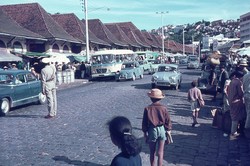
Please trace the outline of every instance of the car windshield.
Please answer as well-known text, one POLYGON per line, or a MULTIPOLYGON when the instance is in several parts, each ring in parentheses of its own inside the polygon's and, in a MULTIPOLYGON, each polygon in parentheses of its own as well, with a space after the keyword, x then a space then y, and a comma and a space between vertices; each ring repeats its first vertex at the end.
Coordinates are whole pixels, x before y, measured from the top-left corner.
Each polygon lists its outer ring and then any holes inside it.
POLYGON ((196 58, 190 58, 189 61, 198 61, 198 59, 196 58))
POLYGON ((122 68, 134 68, 134 66, 135 68, 134 63, 124 63, 122 66, 122 68))
POLYGON ((9 74, 0 74, 0 85, 6 84, 4 85, 9 84, 13 84, 13 80, 14 76, 9 74))
POLYGON ((160 66, 158 69, 159 72, 171 72, 177 69, 173 67, 164 66, 160 66))
POLYGON ((149 62, 151 62, 153 64, 161 64, 161 61, 159 60, 149 60, 149 62))

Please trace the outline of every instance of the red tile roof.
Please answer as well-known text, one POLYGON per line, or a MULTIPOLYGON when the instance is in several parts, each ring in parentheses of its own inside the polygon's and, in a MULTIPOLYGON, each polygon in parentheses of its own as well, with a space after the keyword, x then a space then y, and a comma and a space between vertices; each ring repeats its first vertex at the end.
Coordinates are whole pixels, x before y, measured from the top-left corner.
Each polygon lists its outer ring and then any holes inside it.
POLYGON ((34 33, 31 31, 22 27, 16 22, 13 20, 8 16, 0 9, 0 35, 16 36, 25 38, 29 39, 46 40, 45 38, 38 34, 34 33))
MULTIPOLYGON (((86 35, 85 37, 86 32, 86 28, 85 23, 78 18, 75 14, 71 13, 67 14, 57 14, 51 15, 54 20, 61 26, 65 29, 64 30, 75 38, 79 39, 82 43, 85 43, 86 41, 86 35)), ((108 43, 98 38, 89 30, 89 41, 93 43, 107 46, 111 46, 108 43)))
POLYGON ((131 40, 130 39, 120 27, 115 23, 106 23, 108 24, 104 24, 117 39, 131 46, 132 47, 141 48, 141 46, 137 43, 131 40))
POLYGON ((120 23, 115 23, 119 25, 126 34, 130 33, 128 37, 132 40, 136 42, 143 47, 147 48, 151 48, 149 44, 144 40, 146 40, 139 29, 131 22, 118 22, 120 23))
POLYGON ((99 19, 90 19, 92 20, 88 20, 89 25, 89 29, 99 38, 107 42, 111 45, 118 47, 128 47, 128 44, 127 44, 123 42, 118 40, 109 30, 99 19))
POLYGON ((70 35, 57 23, 54 20, 38 3, 27 3, 29 4, 24 4, 8 5, 0 6, 0 10, 1 9, 10 17, 23 27, 46 38, 47 39, 53 39, 71 42, 77 43, 81 43, 79 41, 70 35))

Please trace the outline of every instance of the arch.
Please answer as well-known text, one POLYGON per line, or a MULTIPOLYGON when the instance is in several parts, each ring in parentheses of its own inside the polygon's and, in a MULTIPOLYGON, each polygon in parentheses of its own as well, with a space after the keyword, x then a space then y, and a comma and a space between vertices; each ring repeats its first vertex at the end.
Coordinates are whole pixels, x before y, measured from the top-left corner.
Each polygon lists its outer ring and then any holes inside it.
POLYGON ((13 43, 13 50, 18 52, 22 52, 23 50, 22 44, 20 42, 16 41, 13 43))
POLYGON ((0 41, 0 48, 6 48, 6 47, 5 43, 1 40, 0 41))
POLYGON ((69 47, 66 45, 64 45, 63 48, 63 52, 65 53, 69 53, 69 47))
POLYGON ((58 44, 54 44, 52 47, 52 52, 59 52, 59 48, 58 44))

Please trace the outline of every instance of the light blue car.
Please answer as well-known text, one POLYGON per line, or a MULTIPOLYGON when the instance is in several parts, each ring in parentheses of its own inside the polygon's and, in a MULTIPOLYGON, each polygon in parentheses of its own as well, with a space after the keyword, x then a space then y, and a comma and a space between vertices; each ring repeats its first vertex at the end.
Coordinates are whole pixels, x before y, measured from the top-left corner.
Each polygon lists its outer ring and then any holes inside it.
POLYGON ((182 79, 182 75, 179 69, 178 65, 174 64, 160 64, 158 67, 158 71, 153 74, 152 77, 151 82, 152 88, 159 87, 171 87, 177 90, 178 89, 179 89, 182 79))
POLYGON ((135 78, 139 78, 142 79, 143 77, 143 68, 141 67, 140 66, 138 62, 137 61, 134 61, 130 62, 124 62, 122 65, 122 69, 116 73, 115 77, 116 81, 127 80, 131 80, 133 81, 137 79, 135 78))

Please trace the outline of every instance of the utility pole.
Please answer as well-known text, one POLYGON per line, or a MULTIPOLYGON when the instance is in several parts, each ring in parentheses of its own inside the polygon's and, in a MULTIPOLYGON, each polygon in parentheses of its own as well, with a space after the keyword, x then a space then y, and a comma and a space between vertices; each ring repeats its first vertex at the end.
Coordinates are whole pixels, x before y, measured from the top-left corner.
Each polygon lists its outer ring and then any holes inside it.
POLYGON ((184 34, 185 32, 183 27, 183 57, 185 53, 185 38, 184 34))
POLYGON ((86 36, 86 58, 88 63, 90 59, 89 54, 89 36, 88 29, 89 31, 88 24, 88 11, 87 4, 87 0, 84 0, 84 6, 85 20, 86 33, 85 38, 86 36))
POLYGON ((156 14, 161 14, 161 19, 162 33, 161 31, 162 35, 162 56, 164 56, 164 40, 165 36, 164 38, 165 34, 164 36, 164 30, 163 19, 163 15, 168 13, 168 11, 164 12, 156 12, 156 14))

